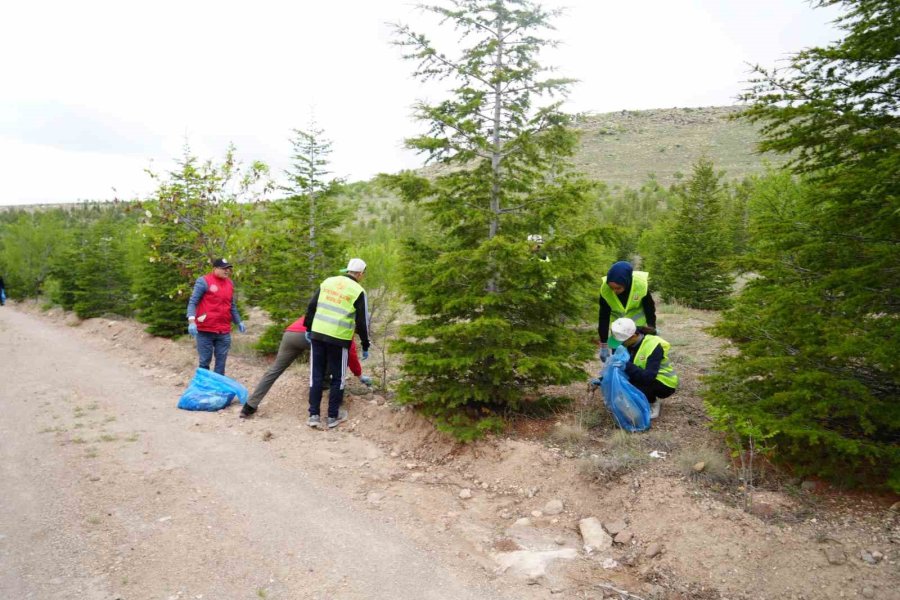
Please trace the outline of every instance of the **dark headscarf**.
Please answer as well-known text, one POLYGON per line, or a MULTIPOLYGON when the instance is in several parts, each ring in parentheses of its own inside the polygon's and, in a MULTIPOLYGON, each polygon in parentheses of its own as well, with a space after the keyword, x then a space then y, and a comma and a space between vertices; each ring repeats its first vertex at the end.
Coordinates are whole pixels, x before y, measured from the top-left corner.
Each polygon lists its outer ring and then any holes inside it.
POLYGON ((632 282, 633 267, 629 262, 623 261, 618 261, 611 266, 607 274, 607 283, 612 282, 619 284, 627 288, 629 288, 632 282))

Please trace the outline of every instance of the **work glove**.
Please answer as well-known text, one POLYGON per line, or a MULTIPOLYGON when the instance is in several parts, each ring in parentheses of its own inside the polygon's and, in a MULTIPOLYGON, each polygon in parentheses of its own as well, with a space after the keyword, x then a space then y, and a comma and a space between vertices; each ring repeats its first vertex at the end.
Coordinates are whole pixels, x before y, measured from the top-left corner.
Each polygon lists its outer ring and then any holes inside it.
POLYGON ((198 330, 196 324, 192 322, 190 322, 188 326, 188 332, 190 336, 196 338, 198 334, 198 330))
POLYGON ((362 375, 359 378, 361 382, 367 386, 372 386, 373 382, 372 378, 370 376, 362 375))
POLYGON ((612 367, 620 370, 624 370, 625 368, 625 362, 621 360, 616 359, 611 362, 612 367))
POLYGON ((242 334, 246 333, 246 327, 242 322, 238 324, 238 328, 241 334, 242 332, 242 334))
POLYGON ((305 330, 304 335, 304 336, 307 342, 310 343, 311 343, 311 337, 309 332, 305 330))
POLYGON ((603 379, 601 375, 599 377, 591 379, 589 382, 589 385, 595 387, 600 387, 603 379))
POLYGON ((601 347, 599 351, 599 357, 601 361, 605 363, 609 358, 610 354, 609 348, 607 347, 601 347))
POLYGON ((369 355, 369 351, 367 350, 363 350, 362 355, 362 360, 364 361, 368 359, 369 355))

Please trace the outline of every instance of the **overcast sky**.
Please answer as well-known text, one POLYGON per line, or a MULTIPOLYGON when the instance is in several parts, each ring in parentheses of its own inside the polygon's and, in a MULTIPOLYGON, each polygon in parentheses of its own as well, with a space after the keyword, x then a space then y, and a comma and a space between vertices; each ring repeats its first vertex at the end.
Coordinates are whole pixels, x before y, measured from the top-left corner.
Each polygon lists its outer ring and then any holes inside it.
MULTIPOLYGON (((313 116, 333 144, 333 172, 352 181, 421 165, 421 158, 403 148, 402 140, 423 130, 411 117, 411 105, 427 93, 410 75, 413 65, 402 60, 400 49, 391 45, 391 23, 404 22, 439 39, 431 23, 406 0, 310 0, 235 2, 216 0, 157 0, 153 2, 32 0, 4 3, 0 32, 0 156, 3 171, 0 205, 143 197, 154 188, 144 168, 167 169, 187 141, 200 158, 220 158, 231 141, 237 146, 239 158, 265 160, 277 175, 287 166, 291 128, 305 128, 313 116)), ((835 39, 834 10, 813 10, 804 0, 546 0, 545 6, 567 6, 567 13, 555 22, 561 47, 542 56, 544 64, 557 66, 563 75, 579 79, 565 108, 570 111, 607 112, 617 110, 734 104, 748 77, 747 62, 773 66, 793 51, 835 39)))

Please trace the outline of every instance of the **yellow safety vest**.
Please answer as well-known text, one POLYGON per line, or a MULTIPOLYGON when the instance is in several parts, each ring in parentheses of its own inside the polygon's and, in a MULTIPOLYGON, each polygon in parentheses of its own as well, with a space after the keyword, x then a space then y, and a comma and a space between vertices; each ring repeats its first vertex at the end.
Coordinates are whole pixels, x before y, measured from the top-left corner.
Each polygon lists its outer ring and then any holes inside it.
MULTIPOLYGON (((649 273, 635 270, 632 274, 632 282, 627 303, 624 307, 618 296, 607 283, 607 276, 602 278, 600 293, 602 298, 607 302, 611 309, 610 324, 617 319, 625 317, 632 319, 637 327, 646 326, 647 322, 641 302, 648 292, 649 273)), ((611 348, 617 348, 621 343, 610 335, 608 343, 611 348)))
POLYGON ((350 277, 346 276, 333 276, 321 283, 316 310, 310 330, 319 333, 341 340, 351 340, 355 330, 355 321, 356 313, 354 302, 364 290, 360 284, 350 277))
POLYGON ((678 378, 668 358, 668 353, 670 348, 670 344, 662 338, 652 335, 645 335, 635 355, 633 363, 642 369, 646 369, 647 361, 649 357, 660 344, 663 348, 663 359, 656 377, 656 380, 673 389, 677 388, 678 382, 678 378))

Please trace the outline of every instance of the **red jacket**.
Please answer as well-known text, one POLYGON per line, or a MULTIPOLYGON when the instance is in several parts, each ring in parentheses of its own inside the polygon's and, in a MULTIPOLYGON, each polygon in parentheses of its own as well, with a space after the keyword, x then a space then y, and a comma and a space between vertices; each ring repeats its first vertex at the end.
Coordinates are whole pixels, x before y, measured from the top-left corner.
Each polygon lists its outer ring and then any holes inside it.
POLYGON ((228 278, 220 278, 209 272, 205 277, 208 288, 197 306, 196 313, 196 324, 199 331, 221 334, 230 333, 232 321, 231 309, 234 290, 233 282, 228 278))
MULTIPOLYGON (((361 364, 357 355, 357 350, 355 342, 355 339, 351 339, 351 342, 348 353, 348 366, 350 370, 356 377, 360 377, 362 374, 362 369, 361 364)), ((306 332, 307 330, 304 323, 305 315, 287 327, 285 331, 296 332, 306 332)))

